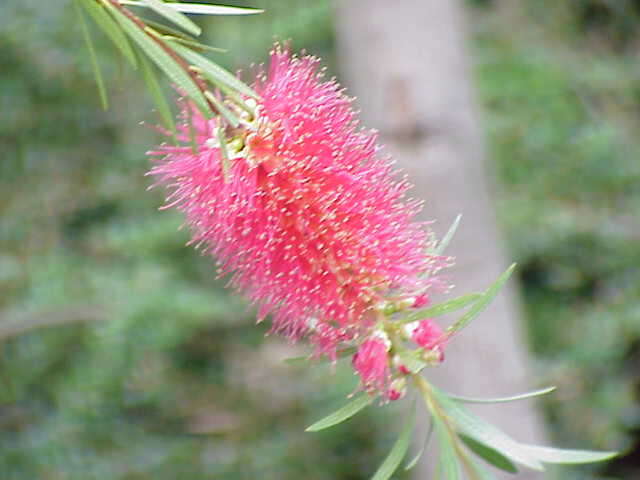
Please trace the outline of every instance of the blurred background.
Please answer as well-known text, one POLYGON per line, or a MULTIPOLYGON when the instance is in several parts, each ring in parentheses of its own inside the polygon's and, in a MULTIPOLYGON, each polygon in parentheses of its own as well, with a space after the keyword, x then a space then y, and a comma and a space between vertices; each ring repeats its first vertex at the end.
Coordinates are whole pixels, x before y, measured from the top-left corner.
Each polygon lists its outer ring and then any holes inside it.
MULTIPOLYGON (((148 191, 146 150, 162 139, 139 121, 158 122, 144 85, 98 32, 94 35, 111 96, 111 110, 102 111, 77 21, 66 1, 2 0, 0 10, 0 479, 56 479, 265 479, 352 480, 368 478, 389 449, 398 406, 367 412, 336 428, 316 434, 303 433, 304 427, 343 403, 357 383, 348 366, 303 368, 285 364, 282 359, 307 352, 265 335, 266 326, 254 326, 254 314, 215 277, 214 263, 187 246, 179 214, 157 211, 163 192, 148 191)), ((603 466, 558 469, 553 479, 640 479, 640 63, 640 2, 633 0, 531 0, 513 1, 470 0, 465 4, 473 85, 481 107, 480 120, 496 185, 497 218, 506 240, 506 257, 517 262, 534 381, 560 387, 540 404, 550 437, 559 445, 622 450, 625 455, 603 466)), ((293 39, 293 46, 321 56, 331 73, 339 76, 334 7, 328 0, 255 0, 251 5, 267 8, 259 17, 201 19, 207 43, 230 50, 214 58, 233 70, 264 61, 272 39, 293 39)))

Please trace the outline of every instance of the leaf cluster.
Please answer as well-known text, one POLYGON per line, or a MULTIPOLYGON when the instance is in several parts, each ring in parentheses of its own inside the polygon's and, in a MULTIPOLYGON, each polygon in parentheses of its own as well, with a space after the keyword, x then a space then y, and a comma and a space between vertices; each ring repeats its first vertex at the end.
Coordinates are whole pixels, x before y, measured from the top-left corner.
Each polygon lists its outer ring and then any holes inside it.
POLYGON ((107 91, 89 28, 84 18, 85 14, 89 16, 97 27, 110 39, 114 46, 134 69, 140 68, 144 80, 166 128, 171 131, 175 130, 173 115, 156 76, 156 68, 166 76, 178 91, 188 97, 204 116, 221 115, 230 125, 236 126, 238 121, 215 93, 221 91, 229 95, 243 108, 247 108, 244 97, 257 97, 254 91, 229 72, 201 54, 214 48, 197 41, 202 29, 184 13, 214 15, 243 15, 260 13, 262 10, 227 6, 169 2, 162 0, 123 1, 115 0, 73 0, 96 80, 101 101, 104 108, 108 107, 107 91), (163 19, 166 23, 158 23, 133 13, 128 6, 150 10, 163 19))

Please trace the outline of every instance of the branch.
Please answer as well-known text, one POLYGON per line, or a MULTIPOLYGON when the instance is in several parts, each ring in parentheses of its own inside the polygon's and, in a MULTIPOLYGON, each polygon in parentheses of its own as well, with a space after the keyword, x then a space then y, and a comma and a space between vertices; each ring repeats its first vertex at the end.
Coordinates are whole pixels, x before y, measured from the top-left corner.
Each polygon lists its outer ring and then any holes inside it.
POLYGON ((0 341, 24 334, 33 330, 84 322, 102 321, 108 318, 107 312, 99 306, 86 305, 72 307, 65 309, 24 313, 16 315, 4 314, 0 315, 0 341))

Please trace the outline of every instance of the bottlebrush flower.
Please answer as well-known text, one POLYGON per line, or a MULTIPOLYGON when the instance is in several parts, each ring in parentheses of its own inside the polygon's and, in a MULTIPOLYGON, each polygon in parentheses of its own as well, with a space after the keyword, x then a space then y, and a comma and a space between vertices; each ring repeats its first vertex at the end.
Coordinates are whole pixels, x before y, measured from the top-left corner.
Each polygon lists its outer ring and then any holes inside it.
MULTIPOLYGON (((296 57, 277 46, 271 53, 270 67, 258 76, 253 86, 258 95, 254 114, 244 114, 240 128, 225 127, 220 118, 206 119, 189 101, 182 101, 181 122, 177 136, 180 146, 163 145, 149 154, 159 158, 149 173, 171 190, 165 208, 174 206, 183 212, 192 232, 191 242, 218 259, 222 274, 231 273, 231 283, 259 306, 259 319, 272 314, 274 330, 295 339, 308 334, 320 351, 334 357, 337 344, 365 339, 377 318, 376 306, 396 292, 422 292, 438 279, 432 275, 445 264, 442 258, 425 253, 430 239, 424 225, 412 220, 420 208, 419 202, 403 199, 410 185, 405 179, 395 180, 391 162, 376 143, 376 133, 359 128, 350 100, 334 80, 324 80, 316 59, 310 56, 296 57), (227 139, 228 151, 225 161, 219 140, 221 132, 227 139)), ((364 369, 362 354, 357 364, 364 369)))

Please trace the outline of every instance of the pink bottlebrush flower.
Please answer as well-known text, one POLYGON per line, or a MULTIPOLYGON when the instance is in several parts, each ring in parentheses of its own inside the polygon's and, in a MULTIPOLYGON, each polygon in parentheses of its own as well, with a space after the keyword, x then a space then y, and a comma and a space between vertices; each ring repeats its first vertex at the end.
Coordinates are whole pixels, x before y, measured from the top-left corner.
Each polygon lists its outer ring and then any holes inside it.
POLYGON ((337 346, 352 339, 345 329, 337 328, 325 322, 319 322, 314 319, 312 327, 312 332, 310 335, 311 342, 315 344, 318 355, 324 354, 334 363, 337 359, 337 346))
POLYGON ((392 292, 423 290, 438 279, 432 275, 444 265, 443 259, 426 254, 429 237, 423 224, 412 221, 421 204, 403 199, 410 183, 395 179, 390 160, 380 152, 375 133, 360 129, 349 99, 334 80, 323 80, 315 57, 298 58, 277 46, 271 54, 270 67, 252 85, 260 97, 256 102, 254 115, 245 114, 240 128, 225 128, 219 118, 206 119, 190 102, 183 101, 178 136, 179 146, 163 145, 149 154, 160 158, 149 173, 171 190, 165 208, 174 206, 184 213, 193 237, 191 242, 218 259, 222 274, 232 273, 231 283, 259 306, 260 319, 271 313, 274 330, 295 339, 308 333, 324 354, 335 355, 336 344, 366 334, 374 322, 375 307, 392 292), (228 160, 224 163, 218 134, 221 127, 228 142, 228 160), (191 139, 198 149, 192 150, 191 139))
POLYGON ((374 336, 362 342, 352 360, 352 365, 354 369, 360 377, 363 389, 370 392, 377 391, 385 391, 389 380, 389 371, 388 344, 386 340, 378 336, 374 336))

